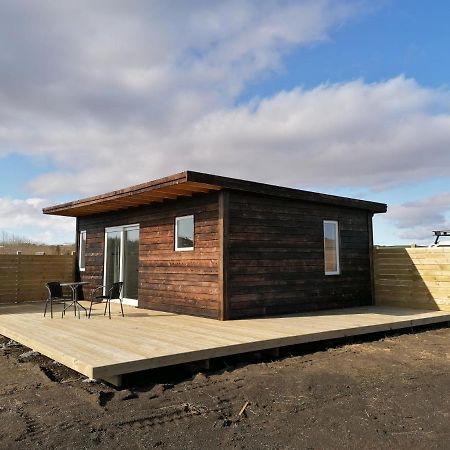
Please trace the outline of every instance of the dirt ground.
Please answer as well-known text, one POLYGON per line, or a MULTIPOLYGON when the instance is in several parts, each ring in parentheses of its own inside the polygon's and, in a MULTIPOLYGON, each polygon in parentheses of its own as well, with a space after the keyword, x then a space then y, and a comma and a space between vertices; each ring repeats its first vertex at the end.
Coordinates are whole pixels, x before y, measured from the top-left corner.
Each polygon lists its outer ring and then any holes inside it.
POLYGON ((105 384, 83 382, 84 377, 40 355, 19 358, 27 349, 0 337, 0 405, 0 449, 64 448, 71 449, 94 448, 105 449, 126 448, 191 449, 303 449, 370 448, 413 449, 450 448, 450 328, 441 328, 359 342, 331 347, 297 347, 284 350, 280 357, 274 360, 266 355, 254 355, 217 361, 212 369, 192 375, 182 368, 148 373, 126 380, 127 386, 119 391, 105 384))

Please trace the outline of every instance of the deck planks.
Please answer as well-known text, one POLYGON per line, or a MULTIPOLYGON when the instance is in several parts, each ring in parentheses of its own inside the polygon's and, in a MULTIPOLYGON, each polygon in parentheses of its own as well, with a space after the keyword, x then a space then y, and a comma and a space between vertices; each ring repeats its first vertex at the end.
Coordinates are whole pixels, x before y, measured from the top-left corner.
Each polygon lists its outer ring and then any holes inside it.
POLYGON ((450 313, 441 311, 428 311, 386 307, 370 306, 283 316, 230 321, 219 321, 212 319, 125 307, 125 319, 119 316, 117 305, 113 305, 113 318, 109 320, 102 315, 101 308, 97 307, 91 319, 79 319, 69 313, 63 320, 57 313, 53 319, 42 316, 42 303, 0 305, 0 334, 17 341, 89 377, 119 381, 121 375, 137 371, 253 351, 265 350, 285 346, 434 323, 450 321, 450 313))

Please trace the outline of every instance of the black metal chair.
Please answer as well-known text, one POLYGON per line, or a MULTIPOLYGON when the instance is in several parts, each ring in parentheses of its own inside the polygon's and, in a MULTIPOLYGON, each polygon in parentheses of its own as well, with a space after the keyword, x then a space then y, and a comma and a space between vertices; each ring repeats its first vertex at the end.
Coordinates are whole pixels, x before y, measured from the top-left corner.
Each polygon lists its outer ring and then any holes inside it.
POLYGON ((45 284, 48 291, 48 297, 45 304, 44 317, 46 316, 47 308, 50 302, 50 308, 51 318, 53 318, 53 304, 55 303, 59 304, 63 303, 62 318, 65 313, 65 305, 66 301, 71 301, 73 296, 68 295, 64 295, 62 287, 60 282, 50 282, 45 284))
POLYGON ((105 289, 107 286, 99 286, 92 291, 91 296, 91 300, 88 317, 90 319, 93 303, 101 303, 106 301, 104 315, 105 317, 108 308, 109 316, 111 320, 111 308, 110 306, 111 300, 119 300, 121 309, 122 317, 124 317, 123 307, 122 300, 123 282, 114 282, 108 290, 106 295, 96 295, 96 292, 101 289, 105 289))

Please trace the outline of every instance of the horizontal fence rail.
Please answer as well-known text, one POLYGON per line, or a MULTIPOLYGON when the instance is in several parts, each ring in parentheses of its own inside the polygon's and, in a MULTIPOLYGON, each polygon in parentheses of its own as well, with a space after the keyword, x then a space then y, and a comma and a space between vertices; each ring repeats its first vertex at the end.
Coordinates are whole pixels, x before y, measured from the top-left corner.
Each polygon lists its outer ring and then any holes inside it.
POLYGON ((65 255, 61 256, 57 255, 0 255, 0 303, 9 303, 27 301, 40 301, 47 298, 47 290, 44 284, 51 281, 69 282, 74 281, 75 271, 75 257, 71 255, 65 255))
POLYGON ((377 305, 406 307, 424 309, 450 310, 450 248, 441 248, 435 247, 423 248, 375 247, 374 254, 375 299, 377 305))

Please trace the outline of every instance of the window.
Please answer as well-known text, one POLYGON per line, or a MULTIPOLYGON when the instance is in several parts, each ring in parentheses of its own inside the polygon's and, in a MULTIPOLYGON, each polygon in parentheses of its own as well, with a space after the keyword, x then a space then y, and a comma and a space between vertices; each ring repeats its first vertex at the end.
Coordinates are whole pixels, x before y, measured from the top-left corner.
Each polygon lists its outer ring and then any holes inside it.
POLYGON ((175 251, 188 251, 194 249, 194 215, 178 217, 175 220, 175 251))
POLYGON ((85 264, 86 244, 86 231, 80 231, 79 242, 79 270, 81 271, 85 271, 85 264))
POLYGON ((338 222, 336 221, 326 220, 323 222, 324 226, 324 255, 325 275, 335 275, 340 274, 339 255, 339 239, 338 222))

